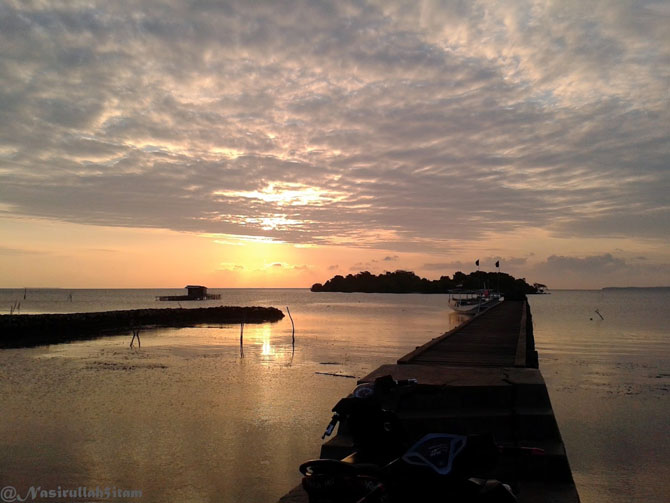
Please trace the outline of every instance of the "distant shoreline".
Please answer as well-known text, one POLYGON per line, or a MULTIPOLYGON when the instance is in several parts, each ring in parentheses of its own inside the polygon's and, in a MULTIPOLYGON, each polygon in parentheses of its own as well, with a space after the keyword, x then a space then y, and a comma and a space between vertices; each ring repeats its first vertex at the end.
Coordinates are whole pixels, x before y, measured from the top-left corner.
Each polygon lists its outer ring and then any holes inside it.
POLYGON ((604 287, 600 290, 670 290, 670 286, 648 286, 642 287, 628 286, 626 287, 604 287))
POLYGON ((181 308, 145 309, 77 313, 0 315, 0 349, 17 348, 47 345, 128 333, 134 330, 158 327, 181 327, 212 323, 227 324, 275 322, 284 318, 283 311, 273 307, 250 307, 223 306, 219 307, 179 309, 181 308))

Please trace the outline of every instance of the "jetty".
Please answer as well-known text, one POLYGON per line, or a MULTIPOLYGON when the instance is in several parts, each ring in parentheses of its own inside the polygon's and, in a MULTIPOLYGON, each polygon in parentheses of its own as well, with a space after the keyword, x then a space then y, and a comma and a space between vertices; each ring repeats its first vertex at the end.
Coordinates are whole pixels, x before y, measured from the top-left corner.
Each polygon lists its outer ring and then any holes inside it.
POLYGON ((14 348, 53 344, 112 335, 119 335, 141 329, 161 327, 181 327, 208 324, 227 324, 277 322, 285 316, 282 311, 273 307, 252 307, 222 306, 218 307, 185 309, 172 308, 162 309, 142 309, 84 313, 0 315, 0 348, 14 348))
MULTIPOLYGON (((578 503, 579 499, 563 443, 544 380, 538 367, 538 355, 535 349, 531 312, 526 300, 502 302, 479 314, 452 330, 430 341, 398 359, 396 363, 383 365, 359 380, 359 384, 374 383, 380 378, 415 383, 412 392, 396 400, 393 411, 409 438, 418 439, 430 433, 492 436, 498 449, 512 455, 499 456, 494 465, 488 468, 485 478, 496 479, 511 486, 518 502, 578 503)), ((360 463, 349 425, 341 421, 336 435, 321 446, 320 458, 339 460, 350 463, 360 463)), ((308 495, 301 485, 280 499, 280 503, 308 503, 308 495)))

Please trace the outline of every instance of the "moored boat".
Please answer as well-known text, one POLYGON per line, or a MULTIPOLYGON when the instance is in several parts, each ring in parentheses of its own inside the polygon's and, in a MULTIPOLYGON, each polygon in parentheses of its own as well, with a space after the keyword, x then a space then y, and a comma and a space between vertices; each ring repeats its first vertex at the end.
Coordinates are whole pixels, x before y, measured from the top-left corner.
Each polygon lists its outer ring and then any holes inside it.
POLYGON ((449 293, 448 305, 455 311, 466 314, 475 314, 480 312, 503 300, 504 300, 500 293, 487 289, 462 291, 453 291, 449 293))

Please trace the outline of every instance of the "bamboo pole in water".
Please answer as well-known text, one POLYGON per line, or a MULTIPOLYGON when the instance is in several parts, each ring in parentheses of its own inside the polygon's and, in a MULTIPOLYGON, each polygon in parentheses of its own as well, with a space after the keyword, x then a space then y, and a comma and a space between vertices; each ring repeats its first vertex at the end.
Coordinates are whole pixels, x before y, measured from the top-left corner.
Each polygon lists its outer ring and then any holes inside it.
POLYGON ((295 328, 294 321, 291 314, 288 306, 287 305, 286 309, 292 324, 292 343, 294 346, 295 342, 295 328))
POLYGON ((133 336, 131 340, 130 346, 132 349, 134 342, 135 338, 137 338, 138 346, 139 347, 141 348, 141 341, 139 333, 140 333, 140 329, 133 329, 132 332, 133 332, 133 336))
POLYGON ((244 357, 243 348, 243 333, 245 318, 243 318, 242 322, 241 320, 240 337, 240 355, 242 359, 244 357))

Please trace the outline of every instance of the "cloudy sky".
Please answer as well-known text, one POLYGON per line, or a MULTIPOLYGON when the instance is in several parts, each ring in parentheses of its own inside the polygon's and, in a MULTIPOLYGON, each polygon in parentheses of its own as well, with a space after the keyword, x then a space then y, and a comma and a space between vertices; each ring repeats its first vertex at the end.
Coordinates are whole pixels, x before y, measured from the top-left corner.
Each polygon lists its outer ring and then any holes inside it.
POLYGON ((181 286, 193 282, 216 286, 307 286, 340 273, 408 269, 430 278, 473 270, 477 257, 486 271, 500 258, 503 271, 557 288, 596 288, 613 285, 670 285, 670 0, 538 1, 250 1, 0 0, 0 286, 125 287, 181 286))

